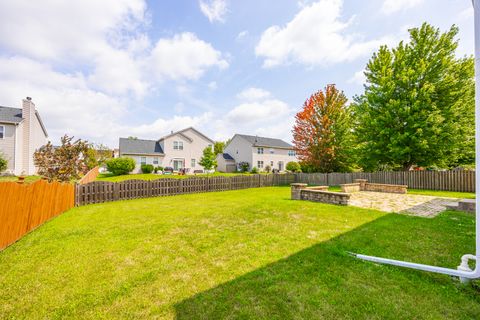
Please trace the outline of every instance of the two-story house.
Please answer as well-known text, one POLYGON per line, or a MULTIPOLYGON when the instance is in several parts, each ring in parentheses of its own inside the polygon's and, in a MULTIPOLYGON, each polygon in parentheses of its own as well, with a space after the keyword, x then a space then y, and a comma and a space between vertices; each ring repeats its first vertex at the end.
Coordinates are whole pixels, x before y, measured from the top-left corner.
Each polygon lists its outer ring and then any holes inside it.
POLYGON ((238 134, 235 134, 225 148, 223 154, 217 155, 217 161, 218 165, 217 170, 225 172, 230 172, 236 169, 241 161, 249 163, 250 169, 255 167, 261 171, 265 170, 267 164, 273 170, 284 171, 287 163, 291 161, 298 161, 296 154, 292 145, 280 139, 255 136, 238 134))
POLYGON ((141 164, 151 164, 155 166, 169 167, 173 167, 174 170, 187 169, 191 172, 195 170, 204 170, 198 163, 203 155, 203 150, 207 147, 213 148, 214 141, 194 128, 190 127, 167 135, 157 140, 148 140, 132 138, 120 138, 119 143, 119 156, 126 156, 131 157, 136 160, 137 165, 134 172, 141 172, 141 164))
POLYGON ((37 110, 31 98, 28 97, 22 101, 22 108, 6 107, 0 105, 0 152, 7 161, 7 172, 17 175, 32 175, 36 173, 36 168, 34 164, 33 155, 36 150, 47 143, 48 134, 37 110))

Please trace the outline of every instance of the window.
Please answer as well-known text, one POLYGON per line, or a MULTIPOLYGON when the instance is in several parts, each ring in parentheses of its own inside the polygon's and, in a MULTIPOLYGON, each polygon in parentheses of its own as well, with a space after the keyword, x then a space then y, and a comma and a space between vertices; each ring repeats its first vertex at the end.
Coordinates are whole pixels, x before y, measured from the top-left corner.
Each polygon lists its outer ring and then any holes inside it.
POLYGON ((264 161, 257 161, 257 165, 258 169, 262 169, 264 165, 264 161))
POLYGON ((257 153, 259 154, 263 154, 264 153, 264 149, 262 148, 257 148, 257 153))
POLYGON ((145 165, 146 163, 146 157, 141 157, 140 163, 142 164, 140 165, 145 165))
POLYGON ((0 126, 0 139, 4 139, 5 131, 5 126, 0 126))
POLYGON ((274 161, 270 161, 270 166, 273 167, 274 165, 274 161))
POLYGON ((269 150, 270 154, 274 154, 274 149, 271 149, 269 150))
POLYGON ((289 150, 288 152, 288 156, 296 156, 296 152, 293 150, 289 150))
POLYGON ((176 150, 183 150, 183 142, 181 141, 174 141, 173 144, 173 149, 176 150))
POLYGON ((196 164, 196 159, 191 159, 191 167, 194 168, 196 164))
POLYGON ((153 160, 153 164, 158 164, 158 157, 154 157, 153 160))

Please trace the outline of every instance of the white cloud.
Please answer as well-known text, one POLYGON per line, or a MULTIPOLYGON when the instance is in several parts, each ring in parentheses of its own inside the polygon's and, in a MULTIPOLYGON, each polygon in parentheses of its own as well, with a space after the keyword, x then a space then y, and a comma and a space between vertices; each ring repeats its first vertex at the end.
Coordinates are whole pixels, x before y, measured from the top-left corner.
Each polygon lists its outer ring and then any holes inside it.
POLYGON ((209 20, 210 22, 214 22, 216 21, 221 22, 225 22, 225 16, 228 12, 227 7, 227 1, 225 0, 210 0, 208 1, 200 0, 199 4, 202 12, 209 20))
POLYGON ((230 138, 236 133, 253 134, 257 134, 261 136, 282 138, 287 141, 291 141, 291 131, 294 121, 294 116, 295 110, 289 107, 287 103, 272 96, 270 92, 259 88, 250 88, 241 92, 236 96, 243 100, 243 101, 233 107, 226 113, 224 117, 217 119, 213 122, 215 131, 214 138, 218 140, 224 140, 230 138))
POLYGON ((268 91, 260 88, 250 87, 237 94, 237 98, 250 101, 259 100, 267 98, 271 96, 271 93, 268 91))
POLYGON ((146 4, 143 0, 108 0, 60 1, 48 0, 40 2, 34 2, 27 0, 5 0, 0 3, 0 45, 18 54, 45 60, 61 61, 67 64, 70 59, 82 59, 86 61, 112 44, 105 40, 107 39, 120 41, 123 36, 127 36, 134 26, 140 24, 145 20, 146 4))
POLYGON ((264 58, 264 67, 271 67, 294 62, 301 63, 309 66, 318 65, 324 66, 347 61, 351 61, 359 57, 368 55, 376 48, 388 41, 388 38, 370 40, 366 41, 353 34, 349 34, 346 30, 352 20, 345 22, 340 19, 343 0, 321 0, 320 1, 304 7, 286 26, 282 27, 275 25, 264 31, 255 49, 256 55, 264 58))
MULTIPOLYGON (((194 34, 186 32, 153 41, 142 29, 149 24, 146 2, 142 0, 87 0, 79 2, 52 1, 34 2, 24 0, 0 1, 0 104, 19 107, 24 96, 32 96, 41 114, 51 137, 55 143, 65 133, 94 141, 118 145, 118 137, 133 134, 148 134, 147 129, 155 130, 149 134, 162 134, 172 129, 179 129, 189 125, 196 125, 210 116, 208 112, 195 116, 154 119, 150 124, 135 123, 140 110, 152 113, 149 109, 145 108, 141 99, 152 93, 158 94, 159 86, 171 79, 174 86, 188 87, 186 81, 199 79, 208 69, 216 67, 222 69, 228 67, 228 63, 220 52, 194 34)), ((180 113, 183 107, 179 105, 175 109, 180 113)))
POLYGON ((198 79, 208 68, 216 66, 222 69, 228 67, 228 62, 222 58, 221 53, 213 48, 210 44, 197 38, 195 34, 186 32, 176 35, 170 39, 160 39, 156 44, 152 51, 149 64, 153 73, 157 78, 161 79, 165 77, 171 79, 177 80, 182 79, 198 79))
POLYGON ((423 0, 385 0, 382 6, 381 11, 386 14, 391 14, 400 11, 410 9, 419 5, 423 3, 425 1, 423 0))
POLYGON ((239 32, 236 38, 237 41, 239 41, 246 37, 246 35, 247 37, 249 32, 246 30, 242 30, 244 31, 239 32))
POLYGON ((359 71, 355 72, 353 76, 346 81, 349 83, 355 84, 359 85, 363 85, 365 83, 366 79, 363 69, 359 71))
POLYGON ((235 107, 227 114, 226 118, 233 123, 251 123, 263 122, 267 121, 272 118, 277 118, 283 116, 288 113, 289 109, 288 105, 284 102, 279 100, 273 99, 268 99, 270 100, 247 102, 239 105, 235 107))
POLYGON ((100 92, 89 89, 84 78, 81 74, 64 74, 54 71, 48 65, 39 63, 27 58, 0 58, 0 94, 2 104, 20 107, 21 99, 28 95, 32 97, 44 121, 51 138, 56 139, 66 133, 80 137, 87 137, 95 139, 103 139, 105 134, 112 132, 121 117, 126 114, 126 101, 120 98, 115 98, 100 92))

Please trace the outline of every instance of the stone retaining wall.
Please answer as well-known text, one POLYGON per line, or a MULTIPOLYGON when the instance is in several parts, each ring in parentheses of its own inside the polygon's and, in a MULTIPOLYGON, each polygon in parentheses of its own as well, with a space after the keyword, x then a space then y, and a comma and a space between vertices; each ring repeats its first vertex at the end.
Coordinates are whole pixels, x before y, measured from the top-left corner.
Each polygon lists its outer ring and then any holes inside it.
POLYGON ((332 192, 328 191, 328 186, 311 187, 307 187, 307 184, 299 183, 291 184, 291 199, 296 200, 304 200, 325 203, 341 205, 348 205, 350 198, 350 194, 341 192, 332 192))
POLYGON ((384 184, 366 183, 364 189, 361 191, 367 191, 380 192, 391 193, 406 194, 407 192, 407 186, 405 185, 396 185, 384 184))
POLYGON ((341 191, 345 193, 349 193, 362 191, 361 190, 361 188, 360 183, 352 183, 350 184, 341 184, 341 191))

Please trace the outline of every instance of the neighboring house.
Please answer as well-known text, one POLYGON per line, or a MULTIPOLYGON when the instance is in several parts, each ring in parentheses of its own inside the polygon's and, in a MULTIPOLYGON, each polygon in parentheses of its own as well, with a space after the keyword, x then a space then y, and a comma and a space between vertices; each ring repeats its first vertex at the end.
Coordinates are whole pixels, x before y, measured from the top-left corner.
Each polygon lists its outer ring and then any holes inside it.
POLYGON ((17 108, 0 106, 0 152, 8 160, 7 172, 17 175, 33 175, 37 171, 34 165, 33 155, 36 150, 47 143, 48 134, 37 110, 30 97, 22 100, 22 108, 17 108))
POLYGON ((235 172, 237 169, 237 164, 235 163, 235 159, 227 153, 220 153, 222 154, 218 154, 216 158, 217 162, 217 166, 216 170, 222 172, 235 172))
POLYGON ((172 167, 176 170, 185 168, 192 172, 195 170, 203 170, 203 167, 198 164, 203 155, 203 150, 207 147, 213 148, 214 141, 192 127, 191 127, 172 133, 157 140, 148 140, 132 138, 120 138, 119 143, 119 156, 128 156, 134 158, 137 164, 134 172, 141 172, 140 168, 142 164, 151 164, 155 166, 172 167))
POLYGON ((249 135, 235 134, 225 148, 223 154, 217 155, 218 168, 224 169, 225 172, 231 172, 233 162, 237 169, 240 162, 248 162, 250 169, 255 167, 261 171, 264 171, 267 164, 272 169, 284 171, 287 163, 291 161, 298 161, 296 154, 292 145, 280 139, 262 137, 249 135))

